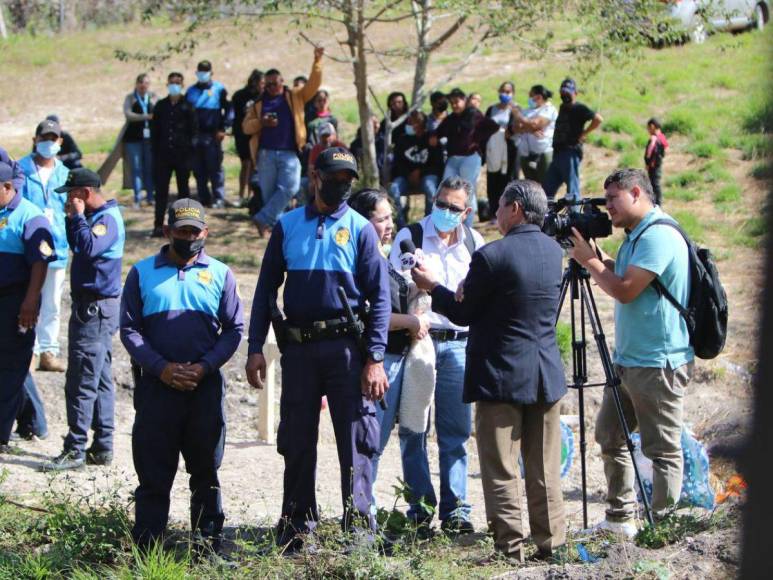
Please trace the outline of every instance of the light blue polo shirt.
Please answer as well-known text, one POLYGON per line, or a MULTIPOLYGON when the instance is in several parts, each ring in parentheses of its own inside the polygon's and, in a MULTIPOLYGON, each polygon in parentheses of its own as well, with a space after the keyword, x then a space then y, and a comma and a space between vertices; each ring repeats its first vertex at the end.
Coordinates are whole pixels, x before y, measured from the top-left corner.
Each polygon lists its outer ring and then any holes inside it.
MULTIPOLYGON (((649 285, 628 305, 615 301, 615 344, 614 363, 624 367, 647 367, 675 369, 694 360, 694 352, 690 344, 687 326, 677 309, 664 297, 660 296, 653 286, 649 285)), ((666 289, 684 306, 688 305, 690 286, 689 253, 686 243, 678 231, 665 224, 652 226, 643 233, 648 224, 658 219, 674 219, 655 206, 626 237, 618 252, 615 265, 615 273, 622 277, 629 266, 635 266, 655 273, 666 289)))

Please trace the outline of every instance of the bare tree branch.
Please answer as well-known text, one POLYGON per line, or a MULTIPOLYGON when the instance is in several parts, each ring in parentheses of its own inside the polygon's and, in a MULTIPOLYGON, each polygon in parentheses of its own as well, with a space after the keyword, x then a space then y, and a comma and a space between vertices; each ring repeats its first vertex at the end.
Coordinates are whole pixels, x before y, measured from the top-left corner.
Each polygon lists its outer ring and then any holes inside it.
MULTIPOLYGON (((326 52, 324 56, 332 61, 347 64, 352 64, 352 58, 345 58, 333 56, 333 55, 326 52)), ((321 45, 321 43, 316 42, 309 38, 302 30, 298 30, 298 33, 301 38, 310 45, 315 48, 321 45)), ((342 43, 341 41, 337 41, 340 46, 342 43)))
POLYGON ((469 17, 465 16, 460 17, 444 32, 436 39, 428 44, 427 49, 428 52, 432 52, 439 48, 452 36, 459 30, 469 17))
POLYGON ((365 29, 369 28, 371 24, 378 21, 383 14, 400 4, 404 0, 393 0, 391 3, 387 4, 382 8, 373 16, 365 19, 365 29))

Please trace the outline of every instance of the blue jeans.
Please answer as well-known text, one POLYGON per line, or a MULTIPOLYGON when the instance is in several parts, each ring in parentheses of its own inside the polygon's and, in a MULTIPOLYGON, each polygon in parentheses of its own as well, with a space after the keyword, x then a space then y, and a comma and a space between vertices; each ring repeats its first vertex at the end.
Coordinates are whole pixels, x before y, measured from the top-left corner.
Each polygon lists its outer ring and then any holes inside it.
MULTIPOLYGON (((466 340, 440 341, 433 340, 436 354, 435 423, 439 450, 440 494, 439 516, 442 521, 455 518, 469 520, 471 506, 466 502, 468 464, 466 444, 471 435, 471 405, 463 402, 462 396, 465 365, 466 340)), ((399 433, 404 475, 411 492, 412 500, 407 516, 416 521, 428 521, 433 516, 422 509, 418 501, 422 497, 424 502, 433 507, 437 506, 437 499, 431 482, 427 451, 427 432, 415 433, 401 427, 399 433)))
POLYGON ((135 203, 139 203, 141 199, 141 192, 144 188, 146 192, 146 200, 150 203, 153 199, 154 188, 152 158, 152 148, 150 139, 144 139, 141 141, 124 143, 130 166, 134 199, 135 203))
POLYGON ((376 417, 380 426, 380 440, 378 449, 371 459, 371 470, 373 483, 376 479, 380 458, 388 442, 397 417, 397 413, 399 409, 404 367, 404 356, 395 354, 386 353, 384 359, 384 367, 389 383, 389 388, 385 397, 387 409, 383 410, 380 405, 376 405, 376 417))
POLYGON ((469 207, 472 207, 472 211, 465 220, 466 224, 471 227, 475 216, 478 210, 477 195, 477 183, 481 169, 482 161, 479 154, 475 153, 467 156, 450 156, 447 161, 443 175, 443 179, 456 176, 466 180, 472 184, 472 198, 468 200, 469 207))
POLYGON ((580 167, 582 156, 580 151, 573 149, 562 149, 560 150, 554 150, 552 161, 547 171, 543 185, 548 200, 553 200, 557 192, 561 185, 566 184, 567 190, 566 198, 577 200, 581 199, 580 167))
MULTIPOLYGON (((397 224, 398 230, 407 224, 407 211, 408 207, 403 207, 401 203, 401 197, 409 192, 409 184, 407 179, 402 176, 397 176, 392 182, 389 187, 389 194, 397 211, 397 224)), ((438 176, 429 174, 421 177, 421 190, 425 196, 425 216, 431 212, 432 205, 438 184, 438 176)))
POLYGON ((294 151, 282 150, 260 149, 258 153, 257 170, 264 206, 252 219, 266 226, 273 227, 292 198, 299 189, 301 168, 300 162, 297 155, 294 151))

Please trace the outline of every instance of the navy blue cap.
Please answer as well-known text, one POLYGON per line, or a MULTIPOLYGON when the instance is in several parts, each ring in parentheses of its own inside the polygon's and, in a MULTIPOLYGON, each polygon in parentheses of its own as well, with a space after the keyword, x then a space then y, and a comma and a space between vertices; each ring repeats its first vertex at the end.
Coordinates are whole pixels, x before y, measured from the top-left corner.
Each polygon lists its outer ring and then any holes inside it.
POLYGON ((0 183, 11 182, 13 181, 14 171, 12 166, 4 162, 0 162, 0 183))
POLYGON ((560 87, 560 92, 564 93, 575 94, 577 93, 577 88, 576 84, 574 80, 570 78, 566 78, 562 83, 560 87))
POLYGON ((343 147, 330 147, 319 154, 315 162, 315 168, 321 173, 333 173, 342 170, 346 170, 352 173, 355 178, 359 178, 356 159, 350 151, 343 147))

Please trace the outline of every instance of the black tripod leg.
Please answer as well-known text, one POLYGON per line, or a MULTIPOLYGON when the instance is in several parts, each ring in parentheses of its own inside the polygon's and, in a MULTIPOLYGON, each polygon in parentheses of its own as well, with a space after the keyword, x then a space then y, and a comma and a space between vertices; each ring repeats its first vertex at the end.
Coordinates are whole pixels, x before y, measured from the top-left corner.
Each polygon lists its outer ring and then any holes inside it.
POLYGON ((615 371, 603 331, 595 301, 593 296, 589 278, 585 278, 582 282, 581 292, 583 300, 586 304, 593 334, 595 339, 605 375, 607 387, 611 389, 618 417, 624 434, 626 445, 630 454, 636 480, 644 506, 646 518, 650 525, 654 525, 651 507, 645 491, 639 470, 634 455, 634 446, 626 419, 619 391, 620 380, 615 371))

